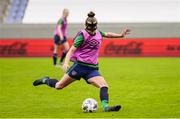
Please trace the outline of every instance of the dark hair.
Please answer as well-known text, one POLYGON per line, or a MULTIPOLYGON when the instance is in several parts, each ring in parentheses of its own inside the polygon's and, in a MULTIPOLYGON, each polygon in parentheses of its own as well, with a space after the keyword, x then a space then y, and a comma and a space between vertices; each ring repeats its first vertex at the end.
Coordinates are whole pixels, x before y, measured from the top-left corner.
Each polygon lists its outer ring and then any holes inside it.
POLYGON ((87 30, 89 34, 94 35, 95 32, 97 28, 97 23, 98 25, 97 19, 93 16, 95 16, 95 13, 91 11, 86 15, 88 16, 85 22, 86 27, 86 31, 87 30))
POLYGON ((95 16, 95 13, 92 11, 90 11, 87 16, 92 18, 93 17, 95 16))

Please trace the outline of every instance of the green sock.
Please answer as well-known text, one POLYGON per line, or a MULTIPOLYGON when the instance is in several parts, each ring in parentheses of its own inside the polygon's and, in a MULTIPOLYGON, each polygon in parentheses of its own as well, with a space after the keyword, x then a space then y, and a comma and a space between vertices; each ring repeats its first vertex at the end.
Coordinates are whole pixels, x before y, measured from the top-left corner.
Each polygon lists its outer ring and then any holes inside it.
POLYGON ((102 100, 101 104, 102 102, 102 106, 103 110, 108 106, 108 101, 106 100, 102 100))

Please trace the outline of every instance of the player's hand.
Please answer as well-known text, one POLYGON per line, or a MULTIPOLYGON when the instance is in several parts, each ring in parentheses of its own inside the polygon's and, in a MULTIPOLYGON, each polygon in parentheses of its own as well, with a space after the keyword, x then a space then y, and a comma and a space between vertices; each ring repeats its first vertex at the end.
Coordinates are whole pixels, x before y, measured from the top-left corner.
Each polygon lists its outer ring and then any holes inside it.
POLYGON ((60 44, 62 44, 63 39, 64 38, 60 36, 60 44))
POLYGON ((124 37, 129 34, 130 34, 130 32, 131 30, 127 28, 125 28, 122 32, 122 36, 124 37))
POLYGON ((69 66, 68 64, 64 63, 62 67, 63 71, 67 72, 66 71, 68 70, 69 66))
POLYGON ((63 39, 63 36, 60 36, 60 40, 63 41, 64 37, 63 39))

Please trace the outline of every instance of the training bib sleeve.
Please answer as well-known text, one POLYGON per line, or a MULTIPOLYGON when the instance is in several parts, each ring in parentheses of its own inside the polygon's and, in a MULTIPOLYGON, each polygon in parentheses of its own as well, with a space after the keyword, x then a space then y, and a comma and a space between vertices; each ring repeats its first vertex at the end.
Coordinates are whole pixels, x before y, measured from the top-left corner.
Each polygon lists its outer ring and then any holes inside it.
POLYGON ((59 19, 58 24, 58 25, 62 25, 63 24, 63 20, 61 19, 59 19))
POLYGON ((100 32, 103 38, 104 36, 105 38, 105 32, 101 31, 100 32))
POLYGON ((76 39, 74 41, 73 46, 77 47, 76 48, 80 46, 83 42, 84 41, 83 36, 81 33, 77 38, 76 36, 76 39))

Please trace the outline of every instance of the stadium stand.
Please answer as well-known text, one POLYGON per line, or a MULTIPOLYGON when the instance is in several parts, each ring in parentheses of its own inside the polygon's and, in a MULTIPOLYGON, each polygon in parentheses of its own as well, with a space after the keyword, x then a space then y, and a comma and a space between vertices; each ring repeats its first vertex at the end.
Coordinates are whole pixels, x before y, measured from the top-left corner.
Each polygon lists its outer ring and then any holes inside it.
POLYGON ((12 0, 0 0, 0 23, 3 23, 7 15, 10 8, 10 7, 12 0))
POLYGON ((0 23, 21 23, 23 19, 24 15, 28 2, 28 0, 1 0, 0 3, 0 23))
POLYGON ((28 2, 28 0, 13 0, 12 5, 7 18, 6 21, 8 23, 21 23, 26 9, 28 2))

